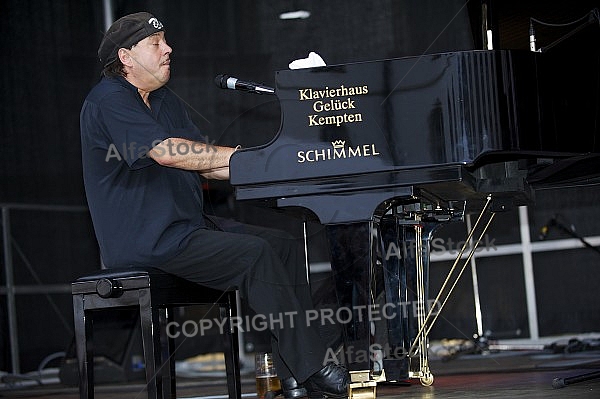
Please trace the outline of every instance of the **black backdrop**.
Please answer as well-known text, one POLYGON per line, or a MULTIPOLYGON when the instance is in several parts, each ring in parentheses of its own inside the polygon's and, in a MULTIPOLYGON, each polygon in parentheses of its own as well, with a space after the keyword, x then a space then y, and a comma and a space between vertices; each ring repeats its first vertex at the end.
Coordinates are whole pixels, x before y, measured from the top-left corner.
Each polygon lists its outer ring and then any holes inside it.
MULTIPOLYGON (((309 51, 316 51, 330 64, 479 48, 482 40, 479 25, 480 1, 446 0, 309 1, 305 0, 233 1, 136 1, 112 0, 114 18, 144 9, 153 13, 166 25, 168 42, 173 46, 171 89, 188 103, 193 120, 218 144, 252 146, 267 142, 276 134, 279 124, 279 106, 275 98, 220 90, 212 82, 217 74, 223 73, 272 85, 275 70, 286 69, 290 61, 307 56, 309 51), (305 20, 279 20, 279 13, 298 9, 311 10, 312 16, 305 20)), ((0 3, 0 40, 2 71, 0 97, 0 203, 54 204, 86 206, 81 173, 78 117, 83 98, 99 78, 100 69, 95 52, 105 29, 102 1, 59 0, 35 1, 5 0, 0 3)), ((83 272, 100 266, 92 228, 87 213, 20 212, 12 218, 13 237, 27 259, 17 255, 14 264, 17 284, 67 283, 83 272)), ((69 294, 20 296, 17 300, 19 319, 22 370, 34 369, 46 354, 66 349, 71 338, 69 294)), ((560 22, 578 18, 595 6, 594 1, 558 2, 513 1, 491 2, 497 48, 528 48, 528 18, 532 16, 560 22)), ((262 211, 231 203, 231 191, 225 183, 209 185, 208 206, 218 213, 232 214, 244 220, 269 224, 271 220, 262 211)), ((562 206, 564 196, 571 197, 574 193, 548 193, 540 220, 562 206)), ((7 361, 6 321, 0 320, 3 369, 7 361)), ((543 331, 553 334, 557 322, 551 318, 543 331)), ((471 315, 454 324, 472 327, 471 315)), ((597 199, 598 192, 579 194, 597 199)), ((455 306, 457 317, 462 319, 460 306, 455 306)), ((314 252, 322 254, 323 248, 317 247, 314 252)))

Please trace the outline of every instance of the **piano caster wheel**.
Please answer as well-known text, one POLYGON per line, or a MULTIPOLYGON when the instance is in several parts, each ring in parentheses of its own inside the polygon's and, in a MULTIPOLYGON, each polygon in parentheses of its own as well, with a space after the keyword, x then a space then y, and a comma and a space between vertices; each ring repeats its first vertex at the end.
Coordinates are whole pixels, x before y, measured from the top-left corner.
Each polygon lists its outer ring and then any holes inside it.
POLYGON ((420 381, 423 386, 430 386, 433 384, 434 380, 434 378, 432 374, 428 374, 424 377, 420 378, 420 381))

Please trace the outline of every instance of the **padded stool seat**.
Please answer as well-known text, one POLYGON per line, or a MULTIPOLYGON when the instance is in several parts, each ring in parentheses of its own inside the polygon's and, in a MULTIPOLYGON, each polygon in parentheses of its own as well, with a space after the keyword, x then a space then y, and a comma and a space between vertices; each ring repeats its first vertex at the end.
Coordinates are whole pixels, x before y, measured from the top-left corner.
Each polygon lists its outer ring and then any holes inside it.
POLYGON ((72 283, 75 333, 75 341, 78 362, 81 399, 90 399, 94 397, 93 348, 92 342, 94 310, 123 307, 139 307, 143 351, 144 353, 147 390, 149 399, 168 398, 176 398, 174 343, 174 339, 167 334, 166 327, 172 318, 174 307, 199 304, 217 304, 220 309, 221 321, 228 320, 224 323, 223 338, 229 398, 241 398, 241 389, 239 363, 239 349, 237 331, 232 330, 232 318, 236 316, 237 311, 235 290, 223 292, 199 285, 157 269, 148 267, 104 269, 82 277, 72 283))

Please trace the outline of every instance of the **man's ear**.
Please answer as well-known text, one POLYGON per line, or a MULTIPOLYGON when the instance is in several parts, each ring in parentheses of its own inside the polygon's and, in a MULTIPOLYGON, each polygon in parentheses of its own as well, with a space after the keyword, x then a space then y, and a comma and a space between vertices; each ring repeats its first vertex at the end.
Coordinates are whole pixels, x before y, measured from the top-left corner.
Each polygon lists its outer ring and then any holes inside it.
POLYGON ((118 51, 118 56, 121 62, 124 66, 132 66, 132 60, 131 56, 128 51, 124 48, 120 48, 118 51))

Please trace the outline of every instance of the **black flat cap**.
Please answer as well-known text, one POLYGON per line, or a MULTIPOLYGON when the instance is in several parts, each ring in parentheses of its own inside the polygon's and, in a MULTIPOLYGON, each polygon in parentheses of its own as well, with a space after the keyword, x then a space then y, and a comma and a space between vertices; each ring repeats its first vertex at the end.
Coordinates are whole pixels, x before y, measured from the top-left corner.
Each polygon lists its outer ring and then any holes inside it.
POLYGON ((98 56, 104 67, 117 60, 117 53, 120 48, 130 48, 145 38, 160 31, 164 31, 163 24, 151 14, 146 11, 127 15, 119 19, 112 24, 105 34, 98 50, 98 56))

